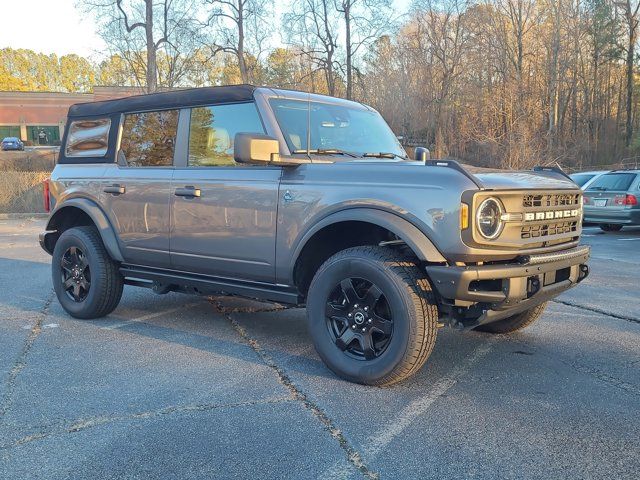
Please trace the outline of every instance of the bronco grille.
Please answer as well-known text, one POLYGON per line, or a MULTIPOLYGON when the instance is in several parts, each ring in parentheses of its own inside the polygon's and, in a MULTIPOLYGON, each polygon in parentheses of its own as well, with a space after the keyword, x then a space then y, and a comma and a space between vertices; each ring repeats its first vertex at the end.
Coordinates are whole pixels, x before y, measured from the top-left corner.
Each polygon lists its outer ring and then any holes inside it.
POLYGON ((523 239, 540 238, 550 236, 575 233, 577 231, 578 223, 577 221, 566 221, 568 222, 563 222, 547 224, 529 225, 521 227, 521 238, 523 239))
POLYGON ((540 194, 536 195, 530 194, 523 196, 523 207, 527 208, 538 207, 550 207, 571 206, 575 206, 579 205, 580 194, 540 194))

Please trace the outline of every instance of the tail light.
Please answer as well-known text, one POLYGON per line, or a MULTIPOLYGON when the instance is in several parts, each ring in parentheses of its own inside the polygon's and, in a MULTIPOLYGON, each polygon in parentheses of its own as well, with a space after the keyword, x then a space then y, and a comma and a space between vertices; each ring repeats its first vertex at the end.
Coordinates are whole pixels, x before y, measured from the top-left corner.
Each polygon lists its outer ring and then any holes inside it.
POLYGON ((638 201, 635 195, 629 194, 625 194, 627 195, 619 195, 614 198, 614 203, 615 205, 626 206, 633 206, 638 205, 638 201))
POLYGON ((583 196, 583 203, 584 205, 588 205, 592 202, 591 201, 590 197, 586 196, 583 196))
POLYGON ((49 179, 47 179, 43 181, 43 203, 44 209, 47 213, 50 212, 50 207, 51 205, 50 200, 50 196, 49 179))

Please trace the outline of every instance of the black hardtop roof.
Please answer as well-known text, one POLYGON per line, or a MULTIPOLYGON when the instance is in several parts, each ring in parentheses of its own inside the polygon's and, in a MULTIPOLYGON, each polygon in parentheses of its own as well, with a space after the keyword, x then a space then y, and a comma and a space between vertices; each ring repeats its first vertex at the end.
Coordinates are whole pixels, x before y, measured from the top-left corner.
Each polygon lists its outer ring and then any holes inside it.
POLYGON ((252 100, 256 87, 251 85, 232 85, 228 86, 219 86, 174 90, 149 94, 137 95, 118 99, 74 104, 69 108, 69 117, 84 117, 104 115, 134 111, 180 108, 215 103, 232 103, 252 100))

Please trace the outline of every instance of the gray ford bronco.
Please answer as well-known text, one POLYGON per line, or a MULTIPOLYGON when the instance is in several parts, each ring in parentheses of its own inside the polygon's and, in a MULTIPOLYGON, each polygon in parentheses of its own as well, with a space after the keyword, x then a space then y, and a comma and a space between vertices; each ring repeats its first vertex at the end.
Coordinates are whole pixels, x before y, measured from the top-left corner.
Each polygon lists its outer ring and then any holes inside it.
POLYGON ((582 281, 588 274, 589 247, 581 245, 582 191, 559 170, 539 167, 538 171, 472 174, 454 161, 429 161, 425 149, 416 148, 416 159, 411 161, 388 126, 375 110, 359 103, 318 95, 242 85, 181 90, 71 106, 59 158, 45 192, 51 215, 39 242, 52 257, 52 280, 59 302, 70 315, 84 319, 106 316, 118 306, 125 284, 150 288, 156 293, 229 294, 307 307, 308 328, 319 355, 333 372, 353 382, 387 386, 409 377, 420 369, 433 349, 439 326, 506 334, 526 327, 540 316, 548 300, 582 281))

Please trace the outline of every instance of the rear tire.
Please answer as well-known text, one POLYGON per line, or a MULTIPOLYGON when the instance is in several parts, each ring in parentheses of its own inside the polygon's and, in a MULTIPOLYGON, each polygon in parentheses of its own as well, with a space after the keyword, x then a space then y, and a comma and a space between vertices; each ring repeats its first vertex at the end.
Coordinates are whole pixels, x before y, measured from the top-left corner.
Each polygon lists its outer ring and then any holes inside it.
POLYGON ((74 317, 82 319, 91 319, 106 316, 116 308, 122 296, 124 280, 119 271, 117 263, 112 260, 106 250, 99 234, 94 227, 82 226, 72 228, 62 233, 56 243, 52 257, 52 275, 53 285, 58 299, 65 311, 74 317))
POLYGON ((603 231, 608 232, 615 232, 620 231, 623 227, 623 225, 617 224, 600 224, 599 226, 603 231))
POLYGON ((308 326, 317 352, 328 367, 339 376, 350 381, 367 385, 386 386, 401 382, 416 373, 423 365, 434 347, 438 325, 438 308, 428 281, 414 262, 388 248, 367 246, 348 248, 332 256, 319 268, 310 285, 307 301, 308 326))
POLYGON ((506 334, 515 332, 524 329, 536 321, 542 314, 547 306, 547 302, 544 303, 525 311, 502 320, 479 326, 475 330, 489 333, 500 334, 506 334))

